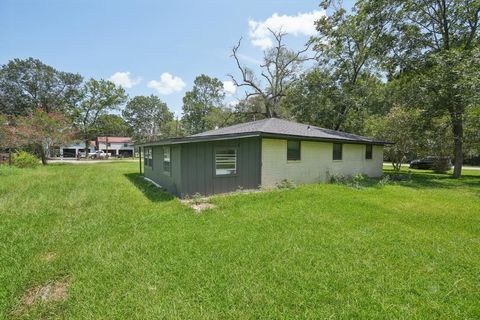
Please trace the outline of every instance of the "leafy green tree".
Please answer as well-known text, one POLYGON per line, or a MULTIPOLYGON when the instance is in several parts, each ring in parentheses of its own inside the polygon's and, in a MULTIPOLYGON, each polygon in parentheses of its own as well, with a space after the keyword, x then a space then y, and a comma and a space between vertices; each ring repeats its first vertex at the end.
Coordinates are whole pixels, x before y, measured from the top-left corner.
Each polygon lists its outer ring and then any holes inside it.
POLYGON ((13 59, 0 68, 0 113, 11 115, 26 115, 33 111, 39 107, 48 112, 60 112, 66 115, 72 115, 73 111, 78 100, 82 77, 78 74, 63 72, 57 70, 43 63, 37 59, 29 58, 24 60, 18 59, 13 59))
POLYGON ((393 107, 386 116, 373 116, 369 118, 366 125, 368 133, 378 139, 392 143, 385 147, 385 153, 387 157, 392 163, 395 170, 400 170, 402 165, 407 159, 408 155, 416 154, 418 152, 420 143, 419 142, 421 111, 416 109, 407 110, 406 108, 398 107, 393 107))
POLYGON ((212 129, 218 126, 223 126, 228 120, 230 116, 230 112, 224 107, 223 103, 225 96, 222 82, 216 78, 212 78, 202 74, 195 79, 192 90, 187 92, 183 99, 183 114, 182 123, 187 133, 193 134, 212 129))
POLYGON ((99 80, 91 79, 85 83, 81 91, 81 100, 77 109, 77 125, 80 130, 80 134, 84 140, 87 147, 90 140, 95 133, 95 130, 98 126, 98 120, 100 116, 105 114, 110 111, 118 109, 127 99, 124 89, 116 86, 113 82, 106 80, 99 80))
POLYGON ((128 124, 133 132, 133 136, 136 141, 150 141, 165 137, 169 137, 175 134, 174 128, 171 123, 173 122, 173 113, 169 111, 168 106, 158 97, 154 95, 148 96, 136 96, 128 102, 122 113, 125 120, 128 124))
MULTIPOLYGON (((367 11, 355 6, 351 15, 343 8, 335 9, 332 14, 324 16, 316 22, 318 34, 310 40, 314 45, 321 72, 315 72, 303 80, 319 84, 319 88, 310 87, 311 92, 303 93, 303 96, 309 96, 314 99, 320 99, 326 105, 319 121, 327 124, 329 128, 336 130, 345 130, 349 129, 346 122, 369 112, 362 110, 369 107, 364 98, 370 86, 378 85, 378 80, 374 79, 378 58, 385 52, 389 37, 382 32, 389 21, 382 16, 372 17, 367 11)), ((320 4, 325 8, 331 6, 338 8, 332 1, 324 1, 320 4)), ((306 116, 305 110, 298 110, 302 118, 306 116)), ((349 125, 356 128, 355 124, 349 125)))
POLYGON ((291 115, 297 119, 297 121, 335 130, 342 130, 359 134, 363 134, 364 125, 365 119, 371 115, 380 114, 384 114, 388 112, 385 101, 385 85, 377 78, 366 73, 361 74, 356 81, 355 86, 346 88, 344 83, 337 81, 337 75, 333 72, 324 68, 317 68, 301 76, 298 82, 288 90, 283 103, 284 107, 290 111, 291 115), (348 105, 348 113, 344 107, 348 105))
POLYGON ((119 115, 113 114, 103 114, 98 117, 94 131, 95 131, 96 135, 101 136, 131 136, 131 130, 129 126, 125 120, 119 115))
POLYGON ((358 1, 356 7, 358 12, 364 12, 372 19, 383 20, 387 22, 381 32, 389 49, 379 59, 383 64, 384 70, 388 71, 389 78, 399 77, 412 73, 419 76, 422 84, 430 89, 424 91, 424 99, 429 99, 428 111, 439 116, 443 113, 449 116, 453 135, 455 164, 454 177, 460 177, 463 159, 464 119, 467 108, 478 95, 478 69, 479 61, 478 54, 480 39, 479 25, 480 17, 480 3, 476 0, 430 0, 426 1, 406 0, 387 0, 383 1, 369 0, 358 1))

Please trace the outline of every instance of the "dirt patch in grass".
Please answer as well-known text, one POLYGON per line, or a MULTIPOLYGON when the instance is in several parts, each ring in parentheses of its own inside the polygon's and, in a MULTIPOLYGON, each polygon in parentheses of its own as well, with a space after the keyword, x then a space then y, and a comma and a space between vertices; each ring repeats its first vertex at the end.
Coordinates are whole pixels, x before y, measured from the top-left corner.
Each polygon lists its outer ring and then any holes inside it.
POLYGON ((47 253, 41 256, 41 260, 49 262, 55 260, 57 256, 58 255, 54 252, 47 252, 47 253))
POLYGON ((50 282, 30 288, 25 293, 21 298, 19 306, 15 312, 16 315, 23 313, 26 309, 35 304, 39 302, 60 302, 65 301, 68 295, 69 279, 65 278, 60 280, 50 282))
POLYGON ((208 209, 212 209, 216 207, 214 204, 208 203, 200 203, 196 204, 190 204, 191 208, 193 208, 196 213, 200 213, 204 210, 208 209))

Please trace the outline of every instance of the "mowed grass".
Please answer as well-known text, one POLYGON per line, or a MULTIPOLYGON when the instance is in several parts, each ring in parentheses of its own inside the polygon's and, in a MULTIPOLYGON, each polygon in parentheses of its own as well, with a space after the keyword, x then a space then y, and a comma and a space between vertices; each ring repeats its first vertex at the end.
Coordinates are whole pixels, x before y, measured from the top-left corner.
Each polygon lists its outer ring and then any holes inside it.
POLYGON ((411 181, 400 182, 382 187, 371 181, 363 188, 324 184, 301 186, 295 189, 215 197, 210 201, 217 206, 199 215, 176 199, 152 186, 137 175, 137 163, 110 163, 91 165, 52 165, 32 170, 0 168, 0 318, 136 319, 159 318, 197 319, 320 318, 353 318, 374 319, 403 318, 480 319, 480 172, 465 172, 465 177, 457 180, 424 172, 415 173, 411 181), (68 293, 65 300, 53 301, 40 299, 31 305, 22 305, 27 290, 56 281, 68 282, 68 293))

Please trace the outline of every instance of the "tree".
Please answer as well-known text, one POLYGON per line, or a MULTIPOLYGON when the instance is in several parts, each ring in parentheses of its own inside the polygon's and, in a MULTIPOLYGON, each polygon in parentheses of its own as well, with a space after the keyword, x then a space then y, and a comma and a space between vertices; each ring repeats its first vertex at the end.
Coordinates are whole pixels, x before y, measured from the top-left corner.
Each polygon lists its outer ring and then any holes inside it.
MULTIPOLYGON (((327 126, 337 131, 349 129, 345 124, 350 119, 365 113, 364 109, 369 108, 369 103, 365 103, 364 97, 370 86, 378 86, 378 81, 375 76, 377 58, 381 56, 386 49, 386 44, 391 39, 382 32, 389 22, 388 15, 379 15, 372 17, 367 10, 363 10, 357 6, 353 8, 353 14, 348 14, 344 8, 338 8, 332 14, 324 16, 315 23, 319 34, 311 39, 317 53, 317 57, 321 71, 313 73, 304 80, 318 82, 320 87, 311 89, 315 95, 323 96, 322 98, 328 105, 323 121, 333 122, 327 126), (354 113, 353 117, 349 113, 354 113)), ((330 6, 336 7, 332 1, 324 1, 320 4, 326 9, 330 6)))
POLYGON ((16 135, 16 145, 31 146, 41 158, 42 164, 46 165, 48 152, 52 146, 64 144, 73 139, 74 133, 71 123, 65 116, 59 113, 53 112, 48 113, 41 108, 37 108, 27 116, 17 116, 15 127, 10 133, 16 135))
POLYGON ((162 137, 168 137, 173 135, 172 128, 170 124, 173 120, 173 113, 169 111, 168 106, 158 97, 154 95, 148 96, 136 96, 128 102, 122 113, 123 116, 133 132, 134 141, 152 141, 162 137))
POLYGON ((121 116, 114 114, 103 114, 98 117, 94 131, 95 131, 96 135, 101 136, 116 136, 123 137, 131 135, 131 130, 129 126, 125 120, 121 116))
POLYGON ((80 130, 80 133, 84 140, 86 146, 88 146, 97 125, 98 118, 108 112, 116 109, 126 101, 127 97, 123 88, 116 86, 113 82, 106 80, 99 80, 91 79, 85 83, 81 91, 81 97, 82 97, 77 110, 77 124, 80 130))
POLYGON ((281 101, 284 96, 286 91, 295 81, 302 69, 303 62, 310 60, 305 55, 309 48, 308 44, 301 51, 293 51, 286 48, 284 41, 285 33, 270 31, 275 41, 274 47, 264 52, 263 62, 260 66, 261 69, 260 76, 256 76, 253 70, 241 64, 238 55, 238 51, 241 44, 241 38, 232 50, 232 56, 235 60, 241 75, 239 80, 232 75, 229 76, 237 87, 243 87, 247 88, 245 101, 252 97, 260 97, 263 105, 263 111, 260 113, 269 118, 280 116, 281 101), (262 84, 262 80, 266 82, 262 84))
POLYGON ((359 10, 368 13, 370 17, 384 17, 386 12, 390 15, 388 23, 382 31, 386 38, 395 40, 387 42, 390 47, 382 59, 390 78, 403 76, 405 74, 413 73, 424 78, 430 88, 437 87, 440 89, 429 92, 425 91, 431 102, 428 107, 432 112, 438 114, 443 113, 449 115, 454 142, 454 154, 455 158, 454 177, 460 177, 463 159, 463 136, 465 111, 473 96, 478 95, 478 85, 475 80, 471 87, 465 82, 465 78, 478 79, 461 73, 469 71, 468 66, 478 67, 478 48, 480 41, 479 23, 480 19, 480 3, 476 0, 429 0, 425 1, 407 0, 390 0, 384 1, 366 0, 358 3, 359 10))
POLYGON ((59 112, 67 115, 71 115, 78 100, 79 89, 83 78, 78 74, 63 72, 57 70, 50 66, 46 65, 37 59, 29 58, 25 60, 15 59, 10 61, 0 69, 0 113, 11 115, 26 115, 33 111, 39 107, 45 110, 45 112, 59 112))
POLYGON ((378 139, 393 143, 385 146, 385 153, 392 163, 395 170, 400 170, 401 166, 406 160, 408 155, 415 154, 418 150, 419 142, 418 138, 419 128, 419 120, 421 116, 421 111, 414 109, 409 110, 397 106, 392 108, 386 116, 373 116, 369 118, 367 125, 367 132, 378 139))
POLYGON ((182 125, 189 134, 193 134, 213 129, 218 126, 221 127, 228 121, 230 114, 223 104, 225 96, 222 82, 216 78, 212 78, 202 74, 195 79, 192 90, 187 92, 183 99, 183 110, 182 125))
POLYGON ((344 83, 337 81, 337 75, 330 70, 323 68, 314 68, 316 69, 302 75, 299 80, 287 91, 283 104, 297 121, 335 130, 341 129, 352 133, 363 134, 365 120, 371 115, 381 115, 388 112, 385 100, 385 85, 378 78, 365 73, 358 77, 354 86, 345 88, 344 83), (343 107, 349 106, 348 111, 343 107))

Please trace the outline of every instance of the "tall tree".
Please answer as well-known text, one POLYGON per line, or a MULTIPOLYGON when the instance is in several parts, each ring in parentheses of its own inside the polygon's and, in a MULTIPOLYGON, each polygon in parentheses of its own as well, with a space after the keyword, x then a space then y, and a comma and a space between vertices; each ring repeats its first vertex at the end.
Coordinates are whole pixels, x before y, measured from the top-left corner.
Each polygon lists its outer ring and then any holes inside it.
POLYGON ((192 90, 187 92, 183 99, 183 114, 182 123, 184 127, 189 134, 193 134, 213 129, 217 126, 222 126, 228 121, 230 114, 225 108, 223 103, 225 96, 223 84, 219 79, 210 77, 206 75, 202 74, 195 79, 192 90))
POLYGON ((131 129, 127 123, 120 115, 114 114, 103 114, 98 117, 96 125, 94 130, 96 135, 101 136, 116 136, 123 137, 131 135, 131 129))
POLYGON ((246 100, 252 97, 260 97, 263 105, 263 110, 261 114, 268 118, 280 116, 281 101, 288 87, 292 85, 302 70, 303 62, 310 60, 305 55, 311 45, 307 44, 302 50, 296 51, 289 50, 284 43, 284 38, 287 33, 270 31, 275 41, 273 47, 264 52, 263 62, 260 66, 261 71, 259 76, 252 69, 246 66, 241 64, 239 57, 239 51, 241 43, 241 38, 232 50, 232 57, 235 59, 237 67, 240 72, 241 76, 238 80, 235 76, 230 75, 231 79, 237 87, 246 87, 246 100))
POLYGON ((81 97, 82 97, 77 110, 77 124, 80 130, 80 133, 84 140, 86 146, 88 146, 96 127, 99 116, 116 109, 128 99, 123 88, 116 86, 113 82, 106 80, 99 80, 91 79, 85 83, 81 91, 81 97))
POLYGON ((438 90, 425 91, 425 96, 432 102, 428 106, 431 112, 438 115, 442 112, 450 117, 451 126, 454 142, 454 156, 455 160, 454 177, 460 177, 463 160, 463 138, 465 109, 478 93, 477 77, 471 75, 476 71, 468 68, 478 66, 478 48, 480 41, 479 23, 480 17, 480 2, 476 0, 428 0, 424 1, 408 0, 388 0, 384 1, 362 0, 357 3, 358 11, 367 12, 370 17, 384 17, 386 12, 390 15, 389 22, 382 31, 383 35, 395 41, 387 42, 390 46, 383 60, 390 77, 400 77, 407 73, 414 73, 423 79, 429 88, 438 88, 438 90), (465 80, 468 78, 475 82, 469 85, 465 80), (465 74, 467 70, 470 75, 465 74))
POLYGON ((387 14, 373 17, 365 10, 361 10, 357 7, 353 7, 353 13, 349 14, 345 9, 337 6, 336 2, 324 1, 320 4, 326 9, 330 6, 337 8, 331 15, 325 15, 315 23, 319 34, 311 39, 317 54, 319 65, 322 70, 322 75, 313 73, 312 76, 317 76, 317 81, 321 82, 329 88, 324 93, 328 96, 335 95, 328 101, 333 103, 330 113, 334 114, 329 118, 333 121, 332 129, 339 130, 345 130, 345 124, 350 117, 350 113, 362 113, 368 106, 361 97, 365 94, 366 85, 370 84, 375 75, 377 58, 383 54, 390 39, 383 31, 389 22, 387 14), (319 76, 325 78, 320 80, 319 76))
POLYGON ((158 97, 154 95, 148 96, 136 96, 128 102, 122 113, 124 118, 132 130, 135 141, 151 141, 163 137, 173 136, 175 132, 171 132, 172 128, 170 124, 173 120, 173 113, 169 111, 167 104, 158 97))
POLYGON ((39 107, 48 112, 60 112, 67 115, 71 115, 78 100, 78 95, 82 80, 82 77, 78 74, 63 72, 57 70, 43 63, 37 59, 29 58, 24 60, 16 59, 10 61, 0 69, 0 113, 12 115, 26 115, 39 107))

